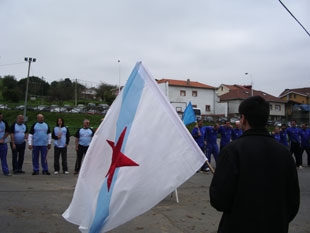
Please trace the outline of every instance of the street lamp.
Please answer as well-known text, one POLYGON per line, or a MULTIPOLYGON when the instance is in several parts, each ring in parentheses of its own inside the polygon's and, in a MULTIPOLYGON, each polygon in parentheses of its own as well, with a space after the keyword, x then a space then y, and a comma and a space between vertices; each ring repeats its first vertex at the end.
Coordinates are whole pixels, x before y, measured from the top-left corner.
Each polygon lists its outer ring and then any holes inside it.
POLYGON ((25 96, 24 111, 24 115, 23 113, 25 121, 29 120, 28 119, 27 115, 26 117, 27 105, 28 92, 29 82, 29 76, 30 72, 31 62, 36 62, 36 58, 26 57, 24 59, 27 63, 28 61, 28 67, 27 80, 26 87, 25 96))
MULTIPOLYGON (((250 74, 251 81, 251 96, 253 96, 253 85, 252 74, 250 74)), ((249 73, 246 72, 245 75, 248 75, 249 73)))

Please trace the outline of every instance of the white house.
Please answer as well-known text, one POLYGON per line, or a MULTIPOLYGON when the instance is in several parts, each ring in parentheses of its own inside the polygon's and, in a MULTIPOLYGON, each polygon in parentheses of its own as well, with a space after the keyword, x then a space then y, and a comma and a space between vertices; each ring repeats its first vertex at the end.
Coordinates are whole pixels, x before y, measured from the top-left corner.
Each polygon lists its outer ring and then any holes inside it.
POLYGON ((210 86, 205 84, 193 81, 189 79, 185 80, 161 79, 156 81, 160 88, 168 98, 170 102, 175 108, 178 113, 182 113, 185 109, 190 100, 194 108, 200 108, 202 116, 215 114, 215 104, 216 98, 215 91, 215 87, 210 86))

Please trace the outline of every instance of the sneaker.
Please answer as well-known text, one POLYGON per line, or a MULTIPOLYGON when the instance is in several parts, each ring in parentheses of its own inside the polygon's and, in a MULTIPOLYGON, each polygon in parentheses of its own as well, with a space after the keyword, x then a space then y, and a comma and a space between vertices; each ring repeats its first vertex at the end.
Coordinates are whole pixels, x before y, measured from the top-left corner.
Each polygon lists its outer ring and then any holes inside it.
POLYGON ((301 165, 297 168, 302 169, 303 169, 303 165, 302 167, 301 165))
POLYGON ((37 171, 35 171, 31 174, 34 175, 39 175, 39 172, 37 171))
POLYGON ((18 174, 20 172, 18 170, 14 170, 13 173, 14 174, 18 174))
POLYGON ((56 171, 55 170, 54 175, 58 175, 59 173, 60 172, 56 171))
POLYGON ((49 175, 51 174, 47 171, 43 171, 42 174, 45 175, 49 175))
POLYGON ((21 174, 25 174, 25 171, 21 170, 19 170, 18 173, 21 174))
POLYGON ((205 172, 209 172, 210 170, 208 167, 203 170, 205 172))
POLYGON ((68 175, 70 173, 67 171, 65 171, 64 174, 68 175))
POLYGON ((5 176, 12 176, 12 174, 10 173, 4 173, 5 176))

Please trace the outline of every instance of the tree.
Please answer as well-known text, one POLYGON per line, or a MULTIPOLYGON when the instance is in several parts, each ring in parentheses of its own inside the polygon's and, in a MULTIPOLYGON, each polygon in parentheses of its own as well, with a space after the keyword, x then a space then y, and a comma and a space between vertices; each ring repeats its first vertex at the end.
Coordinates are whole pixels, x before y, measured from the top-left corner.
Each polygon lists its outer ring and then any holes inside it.
MULTIPOLYGON (((31 96, 47 96, 50 86, 48 83, 49 82, 44 81, 44 77, 40 78, 35 76, 31 76, 30 78, 29 76, 29 84, 28 95, 31 96)), ((26 90, 27 81, 27 78, 24 78, 19 81, 17 85, 21 89, 24 94, 26 90)))
POLYGON ((21 91, 17 85, 18 82, 17 81, 14 76, 8 75, 9 76, 4 76, 2 80, 2 95, 4 100, 7 101, 18 102, 21 97, 21 91))
POLYGON ((110 105, 111 105, 114 100, 116 96, 112 93, 112 90, 117 88, 117 86, 116 85, 112 85, 104 83, 101 83, 98 88, 97 91, 97 96, 103 100, 105 102, 110 105))
POLYGON ((72 81, 68 78, 66 78, 66 79, 58 81, 54 81, 51 83, 51 87, 49 92, 50 98, 51 100, 59 102, 60 104, 64 101, 69 101, 74 99, 76 91, 77 93, 81 93, 82 90, 85 90, 86 87, 78 83, 72 83, 72 81))

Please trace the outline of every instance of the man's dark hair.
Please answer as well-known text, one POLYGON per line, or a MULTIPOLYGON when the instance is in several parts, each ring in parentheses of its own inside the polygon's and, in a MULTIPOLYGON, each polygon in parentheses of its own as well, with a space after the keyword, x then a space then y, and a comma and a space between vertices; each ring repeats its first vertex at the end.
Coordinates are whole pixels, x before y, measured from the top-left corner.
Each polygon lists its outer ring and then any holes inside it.
POLYGON ((248 98, 241 102, 239 106, 239 115, 243 114, 252 128, 261 128, 265 127, 269 116, 269 103, 265 101, 265 99, 260 96, 253 96, 248 98))

